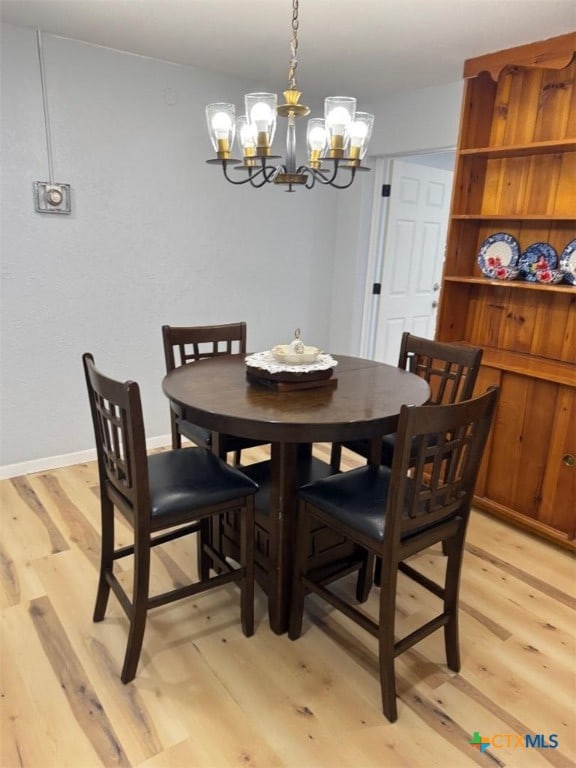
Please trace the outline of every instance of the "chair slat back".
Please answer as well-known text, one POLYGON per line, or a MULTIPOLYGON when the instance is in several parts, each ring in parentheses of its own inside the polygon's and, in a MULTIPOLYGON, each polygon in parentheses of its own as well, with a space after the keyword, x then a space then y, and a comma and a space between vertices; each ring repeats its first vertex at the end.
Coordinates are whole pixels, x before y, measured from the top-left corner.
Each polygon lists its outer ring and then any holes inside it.
POLYGON ((162 328, 166 367, 168 373, 175 368, 185 364, 195 362, 204 358, 236 353, 246 353, 246 322, 230 324, 206 326, 178 327, 166 325, 162 328))
POLYGON ((482 357, 482 350, 478 348, 430 340, 405 332, 402 337, 398 366, 422 377, 429 383, 431 391, 430 404, 447 404, 471 399, 478 374, 482 357))
POLYGON ((386 516, 387 533, 398 543, 402 539, 423 529, 448 520, 456 515, 466 518, 469 512, 478 473, 496 405, 498 390, 493 386, 484 394, 474 399, 452 404, 402 408, 397 435, 392 468, 391 491, 386 516))
POLYGON ((144 426, 139 388, 137 383, 130 381, 124 383, 109 378, 100 373, 95 366, 92 354, 86 353, 83 357, 83 361, 94 429, 98 460, 101 488, 107 482, 113 486, 132 507, 136 506, 148 492, 148 476, 144 426))

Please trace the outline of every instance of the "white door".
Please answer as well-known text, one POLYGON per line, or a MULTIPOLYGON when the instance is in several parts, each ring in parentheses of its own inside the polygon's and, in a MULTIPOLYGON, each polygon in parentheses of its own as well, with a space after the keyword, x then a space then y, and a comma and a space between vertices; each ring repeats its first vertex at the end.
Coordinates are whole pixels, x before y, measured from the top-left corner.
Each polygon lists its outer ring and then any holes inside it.
POLYGON ((397 365, 401 336, 404 330, 430 339, 434 336, 449 213, 453 175, 452 171, 394 159, 392 169, 391 190, 383 241, 381 289, 376 323, 375 358, 390 364, 397 365))

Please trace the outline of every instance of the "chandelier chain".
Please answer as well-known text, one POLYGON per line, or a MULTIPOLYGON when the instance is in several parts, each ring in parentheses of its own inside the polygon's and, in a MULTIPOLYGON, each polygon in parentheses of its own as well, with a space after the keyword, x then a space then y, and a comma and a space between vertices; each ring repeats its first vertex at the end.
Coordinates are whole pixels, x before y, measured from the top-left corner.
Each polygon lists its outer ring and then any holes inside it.
POLYGON ((292 32, 291 40, 290 44, 291 56, 289 71, 288 76, 290 90, 296 90, 296 75, 297 59, 296 55, 298 46, 298 40, 297 35, 299 23, 298 20, 298 12, 299 4, 298 0, 293 0, 292 32))

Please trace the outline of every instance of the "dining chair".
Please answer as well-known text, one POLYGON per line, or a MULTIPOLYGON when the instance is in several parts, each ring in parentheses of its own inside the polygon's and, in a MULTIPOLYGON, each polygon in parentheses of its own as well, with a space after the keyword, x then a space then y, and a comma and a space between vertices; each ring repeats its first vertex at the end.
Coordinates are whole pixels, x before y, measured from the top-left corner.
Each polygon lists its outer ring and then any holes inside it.
POLYGON ((394 663, 396 657, 443 626, 447 666, 458 673, 460 666, 458 611, 459 584, 466 531, 475 484, 496 404, 498 388, 492 388, 475 399, 446 405, 402 407, 392 466, 371 465, 340 473, 300 488, 296 555, 289 634, 294 641, 302 632, 305 595, 313 592, 378 639, 379 667, 383 712, 392 723, 397 719, 397 710, 394 663), (333 579, 321 569, 307 569, 309 529, 318 522, 357 545, 360 559, 364 550, 382 559, 382 576, 377 620, 329 587, 333 579), (400 639, 395 637, 395 605, 399 571, 442 600, 442 611, 400 639), (439 583, 418 569, 418 560, 406 561, 440 542, 446 545, 445 573, 439 583))
POLYGON ((129 631, 121 677, 123 683, 129 683, 135 676, 142 647, 147 614, 150 609, 232 582, 239 583, 241 598, 241 626, 246 637, 252 635, 254 628, 254 498, 258 485, 205 448, 176 449, 147 456, 141 400, 138 384, 132 381, 121 382, 107 377, 96 369, 92 354, 84 353, 83 362, 95 436, 99 474, 102 542, 99 578, 93 620, 99 623, 104 617, 111 588, 129 620, 129 631), (187 585, 178 585, 168 591, 150 596, 151 548, 189 534, 197 534, 198 580, 187 585), (241 520, 239 566, 233 567, 212 545, 208 529, 211 521, 230 511, 238 512, 241 520), (134 569, 131 596, 124 588, 114 572, 115 560, 133 555, 134 569), (133 544, 117 548, 115 544, 115 509, 119 511, 133 531, 133 544), (210 577, 211 564, 219 575, 210 577))
MULTIPOLYGON (((195 363, 204 358, 235 353, 246 353, 247 328, 245 322, 205 326, 162 326, 162 334, 166 369, 167 373, 184 364, 195 363)), ((172 445, 174 449, 181 448, 182 435, 200 447, 213 448, 213 436, 212 432, 194 423, 184 408, 175 403, 170 403, 172 445)), ((261 441, 227 435, 219 435, 217 454, 224 460, 228 452, 234 452, 234 465, 239 466, 241 459, 241 450, 265 444, 261 441)))
MULTIPOLYGON (((428 405, 448 404, 471 398, 479 371, 483 352, 480 348, 431 340, 405 332, 402 336, 398 364, 398 368, 409 371, 424 378, 430 384, 431 396, 428 405)), ((340 471, 342 446, 368 460, 370 454, 370 443, 364 439, 332 444, 330 462, 334 471, 340 471)), ((383 437, 382 442, 381 463, 391 468, 396 440, 395 433, 383 437)))

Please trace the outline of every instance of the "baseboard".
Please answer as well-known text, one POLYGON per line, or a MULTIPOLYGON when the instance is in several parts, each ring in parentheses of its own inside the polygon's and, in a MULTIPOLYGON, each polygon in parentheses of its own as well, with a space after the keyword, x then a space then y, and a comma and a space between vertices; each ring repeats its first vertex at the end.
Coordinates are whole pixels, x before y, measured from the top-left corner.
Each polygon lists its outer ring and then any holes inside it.
MULTIPOLYGON (((60 455, 47 457, 9 465, 0 466, 0 479, 7 479, 14 477, 73 465, 96 460, 96 449, 90 449, 82 451, 60 455)), ((165 435, 147 439, 146 443, 149 450, 169 446, 171 445, 171 435, 165 435)))

